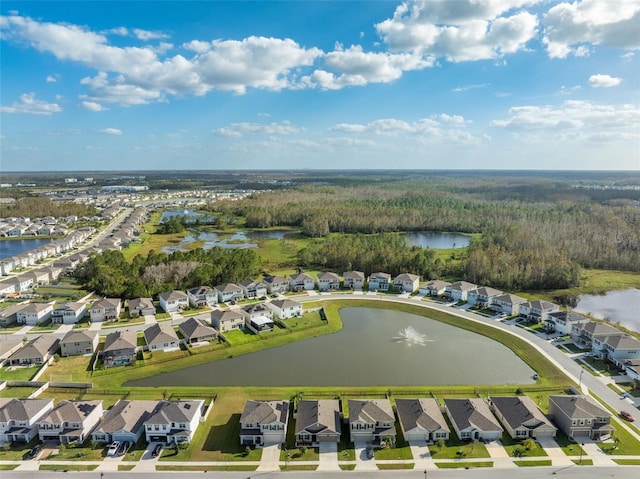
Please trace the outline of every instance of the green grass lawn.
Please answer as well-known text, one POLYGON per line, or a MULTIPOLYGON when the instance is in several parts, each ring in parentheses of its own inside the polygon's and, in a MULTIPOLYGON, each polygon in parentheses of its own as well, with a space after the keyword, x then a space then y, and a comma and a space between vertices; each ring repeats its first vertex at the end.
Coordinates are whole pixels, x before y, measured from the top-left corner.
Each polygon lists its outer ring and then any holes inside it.
POLYGON ((389 463, 387 464, 377 464, 378 469, 381 470, 388 470, 409 469, 414 469, 415 465, 414 463, 389 463))
MULTIPOLYGON (((482 441, 461 441, 456 435, 452 427, 450 426, 451 433, 449 441, 447 441, 445 446, 441 449, 436 445, 428 446, 433 459, 450 459, 473 458, 486 458, 491 457, 482 441)), ((446 420, 449 422, 447 417, 446 420)))
POLYGON ((0 391, 0 397, 5 398, 26 398, 34 392, 38 388, 26 387, 6 387, 0 391))
POLYGON ((295 471, 314 471, 316 470, 318 466, 316 465, 308 465, 292 463, 288 463, 287 465, 282 465, 280 466, 280 470, 295 471))
POLYGON ((342 441, 338 443, 338 461, 355 461, 356 457, 355 458, 355 453, 354 444, 348 441, 348 433, 346 433, 346 437, 342 441))
POLYGON ((255 471, 258 466, 244 465, 216 466, 212 465, 208 466, 197 466, 181 465, 177 466, 171 465, 156 465, 156 471, 190 471, 195 472, 199 471, 203 472, 216 471, 255 471))
POLYGON ((73 464, 66 464, 62 465, 54 464, 42 464, 39 466, 39 470, 44 471, 92 471, 98 467, 97 465, 73 464))
POLYGON ((634 388, 634 383, 630 382, 619 382, 621 383, 616 383, 617 385, 630 395, 634 397, 640 397, 640 389, 636 388, 634 388))
POLYGON ((589 466, 593 465, 593 460, 591 459, 587 459, 583 458, 583 459, 572 460, 573 463, 579 466, 589 466))
POLYGON ((567 456, 577 456, 581 454, 586 454, 580 445, 576 442, 568 438, 562 431, 558 430, 556 434, 555 440, 567 456))
POLYGON ((537 461, 533 460, 525 460, 523 461, 514 461, 514 465, 515 464, 519 467, 525 467, 546 466, 551 466, 553 461, 549 460, 541 460, 537 461))
POLYGON ((95 448, 91 448, 90 439, 82 445, 73 447, 61 446, 58 450, 58 454, 48 456, 46 460, 65 461, 70 460, 93 461, 100 461, 104 459, 105 455, 105 446, 100 446, 95 448))
POLYGON ((134 465, 124 465, 120 464, 119 466, 118 464, 118 471, 124 471, 122 472, 130 471, 136 466, 134 465))
POLYGON ((462 468, 467 469, 485 467, 493 467, 493 461, 477 461, 475 462, 446 463, 438 462, 434 464, 440 469, 451 469, 462 468))
POLYGON ((5 461, 10 461, 23 460, 23 456, 28 452, 40 442, 38 437, 36 436, 33 440, 28 443, 14 442, 9 447, 5 449, 6 445, 0 448, 0 460, 5 461))
POLYGON ((615 366, 610 362, 598 359, 591 357, 583 358, 584 361, 590 365, 593 369, 597 371, 601 374, 606 376, 617 375, 618 372, 615 366))
POLYGON ((523 441, 514 441, 508 433, 503 433, 501 440, 502 445, 509 455, 511 457, 536 457, 547 456, 547 454, 538 442, 534 442, 535 447, 529 450, 527 450, 523 444, 523 441))
POLYGON ((19 466, 16 464, 0 464, 0 470, 4 470, 6 471, 13 470, 19 466))
POLYGON ((21 367, 23 366, 4 368, 0 369, 0 375, 3 380, 12 381, 29 381, 38 371, 40 367, 36 365, 28 367, 21 367))
POLYGON ((573 343, 567 343, 557 346, 560 347, 564 348, 568 350, 572 353, 582 353, 588 351, 587 349, 583 349, 578 347, 578 346, 573 343))
POLYGON ((640 455, 640 441, 636 440, 628 431, 621 426, 619 422, 612 418, 611 423, 615 428, 614 436, 618 438, 619 440, 617 447, 612 443, 598 443, 598 445, 603 452, 610 455, 640 455))
POLYGON ((614 462, 620 465, 640 465, 640 459, 613 459, 614 462))

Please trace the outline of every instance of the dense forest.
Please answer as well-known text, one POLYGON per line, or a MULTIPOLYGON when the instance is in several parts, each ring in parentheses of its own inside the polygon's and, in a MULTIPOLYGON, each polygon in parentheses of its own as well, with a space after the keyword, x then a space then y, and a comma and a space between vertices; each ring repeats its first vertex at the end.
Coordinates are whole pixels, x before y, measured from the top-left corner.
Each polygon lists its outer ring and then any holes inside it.
POLYGON ((308 237, 323 237, 331 233, 373 233, 407 231, 439 231, 480 233, 483 238, 472 242, 459 271, 448 271, 433 258, 411 257, 420 253, 392 242, 393 249, 366 238, 345 240, 331 239, 311 246, 300 254, 301 266, 343 269, 348 264, 369 272, 371 268, 395 272, 395 268, 411 272, 410 264, 422 264, 415 272, 430 272, 458 273, 467 280, 509 289, 547 289, 564 288, 578 285, 581 268, 611 269, 640 272, 640 191, 575 188, 569 182, 537 178, 507 179, 498 178, 457 180, 437 178, 431 179, 419 178, 409 180, 375 181, 343 187, 329 184, 299 185, 287 190, 257 193, 242 201, 214 203, 209 208, 222 214, 246 217, 246 226, 259 228, 282 226, 298 227, 308 237), (361 247, 368 251, 355 251, 361 247))
POLYGON ((98 211, 95 207, 76 203, 70 201, 60 202, 55 202, 46 197, 38 196, 26 196, 17 199, 16 202, 0 204, 0 217, 19 217, 40 218, 50 216, 58 218, 67 216, 88 217, 96 215, 98 211))
POLYGON ((224 250, 217 247, 209 250, 199 249, 169 254, 150 252, 146 258, 138 254, 130 264, 120 251, 106 251, 98 255, 94 255, 86 262, 78 266, 74 276, 85 288, 106 296, 130 298, 154 296, 161 292, 177 289, 183 290, 202 285, 213 286, 228 282, 237 282, 256 277, 260 271, 260 261, 256 251, 248 249, 234 249, 224 250))

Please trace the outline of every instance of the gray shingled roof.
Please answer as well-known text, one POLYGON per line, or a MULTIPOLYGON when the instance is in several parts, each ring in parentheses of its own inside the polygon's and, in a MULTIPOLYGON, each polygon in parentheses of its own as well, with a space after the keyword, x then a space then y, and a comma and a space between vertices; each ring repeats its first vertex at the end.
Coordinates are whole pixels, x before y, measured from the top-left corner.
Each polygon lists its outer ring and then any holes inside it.
POLYGON ((472 426, 481 431, 503 431, 503 429, 491 412, 487 404, 481 398, 472 398, 468 399, 445 399, 444 401, 452 419, 457 425, 460 431, 472 426))
POLYGON ((123 331, 116 331, 108 334, 105 341, 104 352, 123 349, 135 349, 137 346, 137 333, 132 330, 127 330, 123 331))
POLYGON ((513 429, 520 427, 526 422, 532 421, 536 422, 535 428, 544 425, 555 428, 542 412, 535 404, 532 399, 527 396, 498 396, 489 398, 495 408, 509 425, 513 429))
POLYGON ((184 300, 188 299, 188 298, 187 294, 183 291, 178 290, 174 290, 172 291, 160 293, 159 297, 165 300, 165 302, 167 301, 180 300, 184 300))
POLYGON ((166 324, 155 323, 144 330, 144 335, 146 343, 150 346, 154 345, 179 341, 177 334, 173 328, 170 325, 166 324))
POLYGON ((90 309, 96 309, 117 308, 120 304, 120 299, 118 298, 103 298, 93 303, 93 304, 90 309))
POLYGON ((233 310, 214 310, 211 314, 212 319, 216 319, 219 321, 231 320, 239 318, 242 320, 243 316, 239 311, 233 310))
POLYGON ((360 279, 364 280, 365 275, 364 272, 356 271, 349 271, 343 273, 343 277, 346 279, 360 279))
POLYGON ((159 424, 184 423, 189 423, 197 415, 201 415, 202 400, 187 400, 183 401, 160 401, 145 421, 151 424, 159 424))
POLYGON ((152 298, 140 297, 142 298, 137 298, 129 300, 129 310, 131 310, 151 308, 155 309, 155 306, 153 302, 152 298))
POLYGON ((7 423, 10 421, 28 421, 44 409, 53 407, 53 399, 26 399, 4 398, 0 398, 0 422, 7 423))
POLYGON ((286 308, 290 307, 301 306, 301 303, 298 302, 290 299, 275 300, 270 303, 272 304, 280 309, 286 308))
POLYGON ((413 282, 414 281, 419 280, 420 277, 418 275, 407 273, 402 273, 397 276, 394 280, 395 281, 409 281, 413 282))
POLYGON ((307 430, 316 433, 321 431, 326 432, 341 433, 341 425, 340 406, 338 400, 301 400, 298 404, 296 419, 295 434, 299 434, 307 430))
POLYGON ((464 281, 460 281, 452 283, 447 287, 452 290, 467 291, 475 289, 477 285, 464 281))
POLYGON ((10 356, 10 361, 29 359, 38 357, 43 358, 47 354, 52 354, 59 348, 59 339, 52 335, 48 334, 46 335, 42 335, 30 341, 19 350, 10 356))
POLYGON ((320 280, 328 280, 339 281, 339 276, 336 274, 332 272, 322 272, 317 275, 319 281, 320 280))
POLYGON ((577 325, 575 326, 583 331, 588 332, 593 336, 607 336, 624 335, 625 333, 607 324, 600 322, 590 322, 577 325))
POLYGON ((274 284, 288 283, 289 281, 286 279, 282 277, 278 276, 271 276, 265 278, 265 282, 273 285, 274 284))
POLYGON ((437 402, 435 399, 420 398, 418 399, 396 399, 395 404, 398 417, 404 431, 409 431, 413 429, 418 428, 431 432, 442 430, 450 431, 437 402))
POLYGON ((212 288, 208 286, 200 286, 198 287, 192 288, 188 290, 189 293, 194 296, 210 295, 214 295, 216 294, 213 288, 212 288))
POLYGON ((94 433, 106 433, 110 434, 122 430, 128 431, 135 434, 142 427, 152 411, 156 408, 158 401, 138 400, 131 401, 125 400, 119 400, 106 414, 98 426, 94 433))
POLYGON ((208 336, 217 335, 217 331, 210 326, 206 325, 201 321, 195 318, 190 318, 179 325, 180 330, 185 337, 190 338, 198 338, 208 336))
POLYGON ((242 414, 240 418, 240 423, 246 424, 247 423, 267 424, 275 422, 287 423, 289 405, 288 401, 260 400, 247 400, 242 414))
POLYGON ((616 349, 640 349, 640 342, 634 338, 630 336, 624 335, 620 335, 616 336, 609 336, 604 339, 604 343, 616 349))
POLYGON ((524 298, 513 294, 507 293, 494 297, 494 301, 500 301, 505 303, 514 305, 515 304, 520 304, 528 301, 524 298))
POLYGON ((359 420, 370 424, 378 422, 394 421, 394 414, 389 399, 348 399, 349 415, 349 420, 352 421, 359 420))
POLYGON ((231 283, 227 283, 225 284, 219 285, 215 287, 216 290, 223 293, 228 292, 232 292, 237 291, 242 289, 241 287, 235 284, 231 283))
POLYGON ((80 342, 84 342, 88 341, 93 342, 95 338, 99 333, 99 332, 95 330, 91 331, 87 330, 72 330, 65 334, 65 335, 61 341, 61 345, 68 343, 80 342))
POLYGON ((477 288, 477 291, 473 294, 489 297, 496 296, 502 294, 503 292, 499 290, 490 287, 486 287, 485 286, 477 288))
POLYGON ((46 422, 56 424, 61 424, 67 422, 81 422, 98 407, 102 405, 102 400, 76 401, 61 400, 54 409, 41 419, 41 422, 46 422))
POLYGON ((596 404, 594 400, 584 395, 564 395, 560 396, 549 396, 549 401, 555 403, 557 407, 565 413, 569 418, 586 418, 611 417, 611 414, 603 408, 596 404))

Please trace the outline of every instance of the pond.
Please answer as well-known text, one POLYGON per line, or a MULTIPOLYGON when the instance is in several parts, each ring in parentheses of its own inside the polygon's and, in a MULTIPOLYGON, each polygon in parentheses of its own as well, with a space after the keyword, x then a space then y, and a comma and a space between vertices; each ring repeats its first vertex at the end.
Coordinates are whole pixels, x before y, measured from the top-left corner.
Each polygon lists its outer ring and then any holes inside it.
POLYGON ((497 384, 522 384, 533 383, 533 370, 505 346, 489 338, 420 316, 391 310, 354 307, 340 309, 344 327, 339 332, 253 353, 129 382, 126 386, 151 386, 155 387, 176 386, 335 386, 497 384))
POLYGON ((416 246, 426 248, 442 249, 461 248, 467 247, 472 237, 455 233, 429 232, 416 232, 405 234, 406 241, 409 246, 416 246))
POLYGON ((601 319, 608 319, 613 323, 617 323, 629 329, 640 332, 640 318, 639 314, 640 308, 640 289, 633 288, 628 290, 618 291, 612 291, 602 295, 580 295, 574 311, 589 314, 601 319))
POLYGON ((160 218, 159 223, 161 223, 174 217, 181 216, 186 218, 187 222, 194 222, 199 219, 200 220, 208 219, 209 221, 216 218, 213 216, 208 216, 202 213, 197 212, 192 209, 183 209, 179 210, 164 210, 160 218))
POLYGON ((283 230, 270 230, 268 231, 252 231, 250 232, 240 231, 230 235, 220 235, 216 233, 202 232, 193 232, 196 234, 187 235, 178 245, 165 247, 161 250, 167 253, 171 253, 175 251, 185 251, 185 246, 197 240, 203 242, 202 249, 210 249, 214 247, 219 247, 225 249, 258 248, 258 244, 251 241, 270 239, 284 239, 285 235, 291 233, 291 231, 283 230))
POLYGON ((50 243, 53 239, 42 239, 32 238, 34 239, 4 240, 0 241, 0 259, 11 257, 39 247, 46 244, 50 243))

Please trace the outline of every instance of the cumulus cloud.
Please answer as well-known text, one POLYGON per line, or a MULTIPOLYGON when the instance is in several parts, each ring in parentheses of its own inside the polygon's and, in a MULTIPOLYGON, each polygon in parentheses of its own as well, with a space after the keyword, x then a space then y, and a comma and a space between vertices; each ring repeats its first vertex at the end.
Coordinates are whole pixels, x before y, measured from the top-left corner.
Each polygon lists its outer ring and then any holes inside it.
POLYGON ((537 0, 427 0, 416 2, 406 2, 397 7, 392 18, 377 24, 375 29, 393 51, 407 51, 422 55, 447 58, 451 62, 468 61, 499 58, 506 54, 514 53, 525 48, 526 43, 536 36, 538 23, 536 15, 520 9, 527 4, 537 3, 537 0))
POLYGON ((140 40, 147 41, 149 40, 169 38, 169 35, 160 32, 143 30, 143 29, 134 28, 132 31, 135 36, 140 40))
POLYGON ((491 126, 504 128, 516 132, 532 133, 536 134, 545 132, 559 137, 566 138, 603 141, 604 138, 619 139, 640 138, 640 133, 635 125, 640 124, 640 108, 633 105, 601 105, 586 101, 566 101, 559 105, 531 106, 518 106, 510 109, 508 118, 491 122, 491 126))
POLYGON ((98 112, 107 110, 109 109, 100 104, 95 102, 89 101, 83 101, 82 104, 83 108, 90 111, 98 112))
POLYGON ((110 135, 115 135, 117 136, 122 135, 122 131, 118 129, 114 128, 102 128, 104 129, 99 129, 95 131, 98 133, 110 135))
POLYGON ((233 137, 240 137, 247 134, 285 135, 302 132, 304 128, 291 125, 289 121, 286 121, 279 123, 274 122, 267 124, 243 122, 237 123, 233 123, 225 127, 212 130, 212 133, 220 136, 233 137))
POLYGON ((617 86, 621 83, 622 79, 617 77, 613 77, 609 75, 603 74, 596 74, 590 76, 588 81, 591 87, 605 87, 605 88, 617 86))
POLYGON ((623 48, 632 50, 640 48, 640 0, 620 0, 613 2, 597 0, 582 0, 584 1, 563 2, 552 7, 543 18, 544 30, 543 41, 551 58, 564 58, 569 55, 584 56, 588 51, 588 45, 601 45, 607 47, 623 48))
POLYGON ((62 107, 55 103, 49 103, 35 98, 35 93, 31 92, 20 95, 19 100, 7 106, 6 105, 0 106, 0 111, 7 113, 22 113, 42 115, 49 115, 63 111, 62 107))

